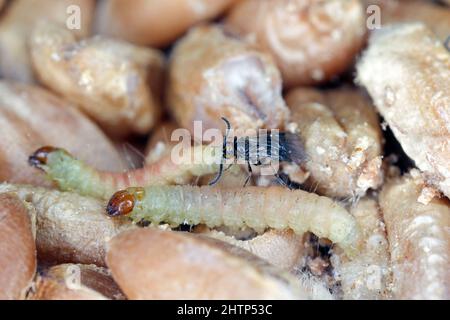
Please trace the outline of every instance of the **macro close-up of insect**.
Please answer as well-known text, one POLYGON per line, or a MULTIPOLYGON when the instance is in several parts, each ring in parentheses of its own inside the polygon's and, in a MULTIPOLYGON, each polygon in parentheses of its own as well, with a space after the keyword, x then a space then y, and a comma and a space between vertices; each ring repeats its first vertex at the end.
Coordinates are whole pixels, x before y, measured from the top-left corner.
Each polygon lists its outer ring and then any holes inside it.
POLYGON ((0 300, 174 300, 173 304, 142 305, 169 315, 202 317, 279 315, 282 310, 314 310, 301 306, 297 300, 450 300, 450 0, 24 0, 0 0, 0 300), (292 300, 282 306, 277 300, 292 300))
POLYGON ((249 172, 249 175, 245 182, 244 187, 248 183, 253 171, 251 166, 259 166, 268 165, 271 167, 273 175, 277 177, 282 183, 284 183, 278 174, 278 165, 281 161, 300 164, 307 158, 299 135, 287 132, 279 132, 279 130, 259 130, 257 135, 249 136, 239 137, 232 134, 232 128, 230 123, 227 119, 222 117, 222 119, 225 123, 227 128, 225 136, 223 138, 223 151, 222 160, 219 166, 219 173, 209 185, 213 185, 217 183, 221 177, 226 164, 232 165, 234 163, 246 164, 249 172))

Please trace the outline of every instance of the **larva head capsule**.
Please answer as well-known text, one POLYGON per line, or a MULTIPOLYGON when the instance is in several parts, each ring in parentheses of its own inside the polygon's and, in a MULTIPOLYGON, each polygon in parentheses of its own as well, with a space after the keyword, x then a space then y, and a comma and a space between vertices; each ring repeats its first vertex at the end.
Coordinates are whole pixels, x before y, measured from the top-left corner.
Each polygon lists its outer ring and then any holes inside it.
POLYGON ((107 214, 112 217, 120 216, 124 216, 129 214, 134 210, 136 200, 140 200, 142 195, 140 190, 144 190, 141 188, 129 188, 129 189, 116 192, 111 198, 108 203, 106 210, 107 214))
POLYGON ((57 148, 50 146, 44 146, 46 147, 42 147, 37 150, 31 155, 30 155, 28 159, 28 163, 33 167, 35 167, 43 170, 43 166, 47 165, 48 157, 49 156, 51 152, 52 153, 59 151, 61 151, 66 152, 62 149, 57 148))

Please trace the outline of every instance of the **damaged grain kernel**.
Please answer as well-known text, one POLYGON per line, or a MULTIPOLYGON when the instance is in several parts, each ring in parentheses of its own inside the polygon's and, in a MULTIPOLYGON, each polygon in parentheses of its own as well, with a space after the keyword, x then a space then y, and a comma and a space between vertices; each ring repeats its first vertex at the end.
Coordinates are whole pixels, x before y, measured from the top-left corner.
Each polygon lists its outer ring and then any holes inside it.
POLYGON ((73 33, 56 25, 41 22, 36 28, 31 36, 30 41, 31 54, 34 68, 41 82, 70 101, 76 104, 96 121, 112 135, 123 136, 131 133, 146 134, 157 122, 161 113, 160 100, 164 59, 161 53, 149 48, 139 47, 117 40, 98 36, 78 41, 73 33))
POLYGON ((181 0, 159 1, 135 0, 131 1, 121 0, 108 0, 99 2, 97 20, 98 30, 101 34, 105 34, 121 38, 134 43, 159 47, 165 47, 175 40, 192 26, 199 23, 216 17, 230 6, 235 0, 199 0, 191 1, 181 0))
POLYGON ((303 245, 303 235, 297 235, 290 230, 284 230, 280 231, 276 230, 270 230, 249 240, 239 240, 222 232, 204 226, 196 228, 195 232, 213 238, 223 241, 246 250, 255 255, 281 269, 289 271, 296 271, 303 263, 305 253, 305 249, 303 245))
POLYGON ((382 182, 382 136, 376 112, 368 100, 357 90, 343 88, 334 90, 321 91, 307 88, 297 88, 288 93, 286 100, 291 110, 291 121, 298 125, 298 131, 302 138, 308 158, 304 166, 310 175, 306 183, 310 189, 329 196, 352 199, 364 195, 369 188, 377 189, 382 182))
POLYGON ((393 293, 395 299, 441 299, 446 300, 450 298, 450 269, 448 268, 450 260, 450 204, 448 199, 433 199, 426 206, 417 201, 420 195, 422 187, 422 180, 418 181, 409 174, 401 178, 394 178, 387 182, 380 195, 380 203, 386 225, 391 255, 393 274, 393 293))
POLYGON ((34 83, 34 78, 32 64, 30 58, 28 45, 27 41, 39 21, 43 20, 53 22, 65 28, 68 15, 67 17, 67 8, 72 5, 78 6, 82 13, 80 17, 80 28, 74 31, 77 38, 84 38, 90 34, 95 8, 95 0, 14 0, 9 2, 4 14, 1 19, 0 24, 0 73, 4 78, 27 83, 34 83))
POLYGON ((428 28, 432 30, 441 41, 445 41, 449 35, 450 29, 450 10, 444 6, 438 5, 432 1, 414 0, 401 1, 399 0, 362 0, 366 8, 372 5, 376 5, 380 8, 381 16, 381 23, 384 25, 388 25, 396 23, 409 23, 420 22, 425 24, 428 28))
POLYGON ((195 232, 223 241, 240 248, 246 250, 280 269, 289 271, 294 274, 313 300, 331 300, 335 298, 330 292, 328 285, 325 281, 304 271, 308 260, 308 248, 306 235, 297 235, 290 230, 269 230, 250 239, 244 240, 239 240, 233 236, 215 229, 210 229, 203 225, 201 225, 195 228, 195 232))
POLYGON ((66 193, 37 187, 0 184, 0 194, 5 193, 15 194, 23 201, 29 203, 36 212, 36 246, 40 262, 59 263, 78 263, 104 265, 105 246, 107 241, 120 232, 134 226, 127 219, 110 219, 104 214, 105 206, 101 201, 71 193, 66 193))
POLYGON ((419 169, 423 171, 428 182, 438 188, 449 197, 450 194, 450 53, 428 28, 421 23, 397 25, 383 29, 373 33, 367 50, 363 55, 357 67, 359 83, 367 89, 373 100, 375 105, 388 124, 407 155, 412 158, 419 169))
POLYGON ((40 169, 47 165, 48 157, 50 153, 58 151, 56 150, 58 149, 50 146, 46 146, 39 149, 29 157, 28 161, 30 165, 39 169, 40 169))
POLYGON ((32 169, 27 164, 27 159, 31 152, 44 145, 57 145, 65 148, 87 163, 103 170, 119 171, 123 169, 121 165, 121 158, 111 142, 97 126, 82 113, 62 99, 39 87, 0 81, 0 182, 7 181, 11 183, 28 184, 43 186, 52 186, 42 173, 32 169))
POLYGON ((204 25, 193 29, 183 38, 176 45, 170 60, 168 83, 168 105, 177 123, 193 132, 193 122, 201 119, 203 129, 216 128, 223 128, 221 117, 226 117, 235 129, 282 128, 289 115, 289 111, 286 106, 281 95, 282 83, 280 74, 272 59, 249 44, 230 34, 219 25, 204 25))
POLYGON ((26 291, 30 286, 35 273, 37 265, 35 239, 34 241, 35 223, 33 213, 19 198, 13 194, 6 194, 0 193, 0 292, 0 300, 24 299, 26 295, 26 291))
POLYGON ((177 141, 172 141, 171 136, 174 131, 180 127, 174 122, 170 121, 165 121, 160 123, 154 128, 145 148, 145 163, 149 164, 157 161, 171 152, 173 146, 177 145, 177 141))
POLYGON ((281 71, 284 84, 289 87, 300 85, 308 85, 326 82, 346 70, 364 44, 366 31, 363 7, 358 0, 330 0, 326 1, 312 0, 268 0, 264 1, 256 0, 240 1, 231 11, 226 20, 228 26, 239 33, 254 41, 267 51, 271 53, 281 71))
MULTIPOLYGON (((247 186, 254 185, 253 180, 251 176, 252 174, 245 167, 237 165, 233 165, 223 172, 219 180, 213 185, 219 188, 229 188, 247 186)), ((202 186, 211 185, 211 183, 218 175, 217 170, 215 173, 199 177, 197 185, 202 186)), ((258 171, 252 169, 253 174, 258 171)))

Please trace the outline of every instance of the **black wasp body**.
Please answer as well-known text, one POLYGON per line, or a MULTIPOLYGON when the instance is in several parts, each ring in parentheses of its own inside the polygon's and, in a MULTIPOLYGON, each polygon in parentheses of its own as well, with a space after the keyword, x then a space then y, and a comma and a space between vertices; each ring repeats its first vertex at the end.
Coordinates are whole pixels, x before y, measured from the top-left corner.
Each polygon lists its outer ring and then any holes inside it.
MULTIPOLYGON (((256 135, 239 137, 237 136, 230 136, 231 126, 227 119, 222 118, 227 126, 227 131, 223 139, 223 148, 222 161, 219 168, 219 172, 215 179, 210 182, 210 186, 216 184, 220 179, 224 170, 225 163, 238 164, 246 164, 250 174, 245 184, 249 181, 252 171, 252 166, 270 166, 275 163, 286 162, 300 164, 306 159, 303 145, 299 136, 296 134, 288 132, 281 132, 278 130, 260 130, 256 135)), ((278 171, 274 168, 273 175, 280 179, 278 175, 278 171)))

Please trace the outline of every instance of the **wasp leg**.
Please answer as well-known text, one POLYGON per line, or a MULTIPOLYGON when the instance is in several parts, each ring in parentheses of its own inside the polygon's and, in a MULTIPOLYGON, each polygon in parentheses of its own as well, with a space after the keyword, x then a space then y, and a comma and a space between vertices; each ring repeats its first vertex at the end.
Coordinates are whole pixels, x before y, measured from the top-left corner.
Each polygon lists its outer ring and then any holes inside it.
POLYGON ((249 173, 248 178, 247 176, 246 180, 244 184, 244 187, 246 187, 249 182, 251 177, 252 177, 252 173, 253 173, 251 165, 248 161, 247 164, 249 173))
POLYGON ((224 169, 224 172, 228 171, 232 166, 234 164, 229 164, 227 168, 224 169))
POLYGON ((222 176, 223 172, 223 163, 221 163, 219 167, 219 173, 217 175, 209 184, 211 186, 215 185, 219 181, 222 176))
POLYGON ((282 177, 277 173, 274 174, 274 176, 278 179, 276 180, 280 183, 279 184, 284 186, 291 190, 293 190, 293 189, 290 185, 286 183, 282 177))

